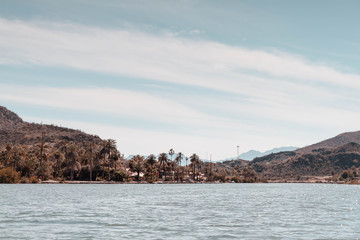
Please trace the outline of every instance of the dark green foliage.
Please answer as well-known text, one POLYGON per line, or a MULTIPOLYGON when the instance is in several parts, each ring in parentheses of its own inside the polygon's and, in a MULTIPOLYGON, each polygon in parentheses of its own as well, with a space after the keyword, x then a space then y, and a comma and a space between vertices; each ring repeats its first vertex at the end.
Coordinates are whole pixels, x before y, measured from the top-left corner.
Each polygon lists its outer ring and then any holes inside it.
POLYGON ((144 171, 144 157, 139 155, 135 155, 129 162, 129 167, 132 172, 136 172, 137 173, 136 180, 139 181, 140 181, 140 173, 144 171))
POLYGON ((85 181, 89 180, 90 178, 90 168, 87 164, 86 166, 82 166, 78 175, 78 180, 85 181))
POLYGON ((159 172, 161 173, 161 176, 160 177, 164 176, 164 180, 166 180, 166 169, 168 165, 170 160, 168 158, 166 153, 160 153, 159 158, 158 156, 159 165, 159 169, 160 167, 159 172), (160 171, 161 168, 162 171, 160 171))
POLYGON ((226 180, 226 176, 223 174, 215 174, 214 177, 215 182, 216 181, 223 182, 223 184, 226 180))
POLYGON ((344 171, 341 176, 342 179, 346 179, 349 178, 350 175, 348 171, 344 171))
POLYGON ((119 170, 115 172, 112 175, 112 176, 111 180, 114 181, 124 182, 126 180, 127 176, 125 171, 123 170, 119 170))
POLYGON ((358 175, 357 172, 357 170, 354 165, 352 168, 347 170, 343 171, 340 177, 341 180, 355 180, 358 175))

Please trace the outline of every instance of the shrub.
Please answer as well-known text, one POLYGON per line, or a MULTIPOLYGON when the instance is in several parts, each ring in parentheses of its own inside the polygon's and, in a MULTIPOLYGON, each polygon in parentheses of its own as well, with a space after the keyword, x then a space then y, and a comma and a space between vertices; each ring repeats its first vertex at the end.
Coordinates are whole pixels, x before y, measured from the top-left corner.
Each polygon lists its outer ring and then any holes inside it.
POLYGON ((20 173, 16 171, 9 167, 5 168, 0 170, 0 183, 18 183, 20 178, 20 173))
POLYGON ((342 179, 346 179, 350 177, 350 175, 348 171, 344 171, 341 176, 342 179))
POLYGON ((214 180, 216 181, 225 182, 226 180, 226 179, 225 175, 221 174, 217 174, 214 176, 214 180))
POLYGON ((49 164, 47 164, 43 163, 43 165, 37 169, 36 173, 37 177, 38 177, 42 180, 52 179, 51 178, 52 176, 49 164))
POLYGON ((252 178, 247 178, 243 180, 243 183, 253 183, 256 181, 252 178))
POLYGON ((264 178, 263 178, 256 180, 260 183, 268 183, 268 180, 264 178))
POLYGON ((242 182, 242 179, 240 177, 234 176, 231 178, 231 182, 240 183, 242 182))
POLYGON ((121 170, 119 171, 117 171, 112 174, 112 176, 111 180, 114 181, 119 181, 124 182, 125 178, 126 178, 126 174, 125 171, 121 170))
POLYGON ((39 181, 37 177, 33 176, 29 178, 29 182, 32 183, 38 183, 39 181))
POLYGON ((25 184, 32 183, 39 183, 39 179, 37 177, 33 176, 28 178, 26 177, 21 177, 20 182, 21 183, 27 183, 25 184))
POLYGON ((20 179, 20 183, 29 183, 29 179, 27 177, 23 177, 20 179))

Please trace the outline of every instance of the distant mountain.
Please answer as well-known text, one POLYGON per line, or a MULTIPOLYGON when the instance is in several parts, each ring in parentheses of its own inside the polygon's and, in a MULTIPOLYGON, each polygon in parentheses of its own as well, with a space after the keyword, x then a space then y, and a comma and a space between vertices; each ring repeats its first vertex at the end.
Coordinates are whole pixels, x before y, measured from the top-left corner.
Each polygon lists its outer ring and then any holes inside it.
POLYGON ((357 131, 353 132, 348 132, 340 134, 332 138, 313 144, 309 146, 304 147, 297 150, 295 150, 299 153, 310 153, 314 151, 312 150, 335 148, 351 142, 357 143, 360 144, 360 131, 357 131))
POLYGON ((258 157, 263 156, 262 152, 254 150, 250 150, 250 151, 243 153, 238 156, 239 159, 248 160, 252 160, 256 157, 258 157))
POLYGON ((251 150, 247 152, 243 153, 239 155, 239 158, 245 160, 252 160, 257 157, 261 157, 272 153, 275 153, 287 151, 293 151, 299 148, 295 147, 278 147, 280 148, 276 148, 263 152, 258 151, 254 150, 251 150))

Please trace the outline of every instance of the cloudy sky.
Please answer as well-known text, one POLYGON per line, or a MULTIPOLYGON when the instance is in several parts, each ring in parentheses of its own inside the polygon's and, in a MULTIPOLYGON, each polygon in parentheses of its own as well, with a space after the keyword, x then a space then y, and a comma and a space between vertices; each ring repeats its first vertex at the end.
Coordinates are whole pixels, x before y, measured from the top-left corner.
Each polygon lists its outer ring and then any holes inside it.
POLYGON ((240 146, 240 153, 252 149, 262 151, 281 146, 304 146, 336 135, 343 132, 360 130, 360 31, 356 28, 360 20, 360 1, 320 0, 315 1, 259 0, 229 0, 225 1, 197 0, 144 0, 114 1, 80 0, 74 1, 0 0, 0 104, 19 114, 25 121, 50 123, 78 129, 117 141, 119 150, 126 155, 135 154, 157 154, 173 148, 186 154, 198 153, 203 158, 222 159, 236 155, 236 146, 240 146))

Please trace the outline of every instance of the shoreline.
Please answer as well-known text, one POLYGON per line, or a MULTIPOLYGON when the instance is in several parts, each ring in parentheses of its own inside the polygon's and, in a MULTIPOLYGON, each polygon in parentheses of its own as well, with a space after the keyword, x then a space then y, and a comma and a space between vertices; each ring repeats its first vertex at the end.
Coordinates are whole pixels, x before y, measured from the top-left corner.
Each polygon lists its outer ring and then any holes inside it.
MULTIPOLYGON (((151 183, 145 182, 146 181, 134 182, 126 182, 104 181, 64 181, 46 180, 48 181, 44 181, 37 183, 16 183, 19 184, 255 184, 253 183, 245 183, 225 182, 171 182, 159 181, 151 183)), ((355 182, 353 181, 349 182, 337 181, 339 182, 329 181, 295 181, 285 181, 287 180, 282 181, 276 180, 278 181, 258 182, 254 182, 257 184, 261 183, 265 184, 270 183, 299 183, 320 184, 337 184, 356 185, 360 185, 359 181, 355 182)))

